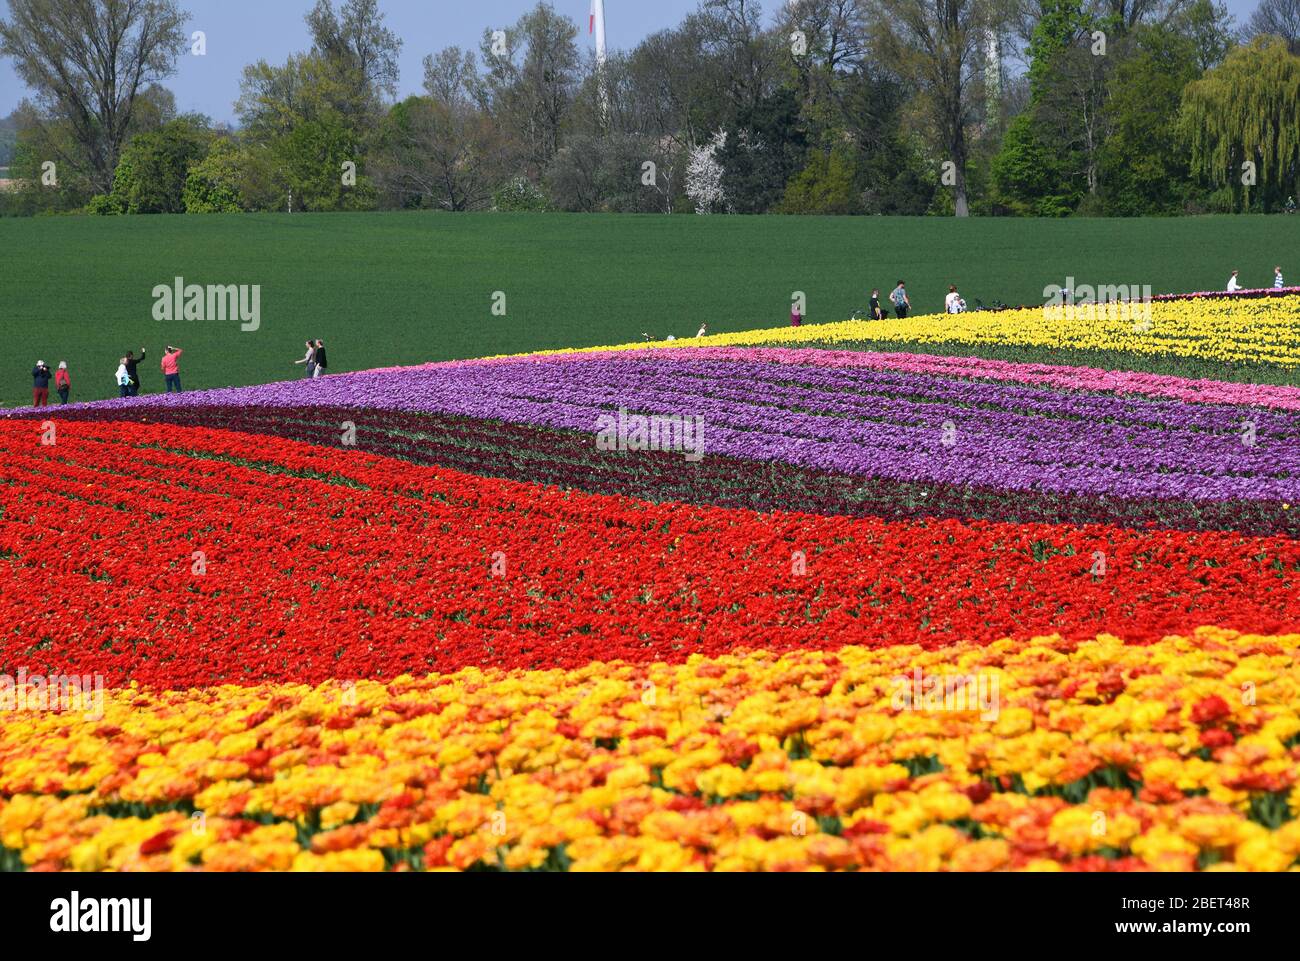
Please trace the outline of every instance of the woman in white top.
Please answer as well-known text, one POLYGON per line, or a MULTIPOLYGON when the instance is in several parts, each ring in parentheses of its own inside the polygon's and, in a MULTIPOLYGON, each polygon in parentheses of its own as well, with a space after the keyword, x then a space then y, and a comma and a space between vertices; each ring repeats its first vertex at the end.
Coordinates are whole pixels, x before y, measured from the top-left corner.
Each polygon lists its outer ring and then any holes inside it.
POLYGON ((130 376, 126 366, 126 358, 121 358, 116 374, 116 382, 119 388, 120 396, 125 397, 129 396, 130 376))
POLYGON ((1233 270, 1228 281, 1226 290, 1229 292, 1234 292, 1240 290, 1241 286, 1238 280, 1238 270, 1233 270))
POLYGON ((965 309, 965 302, 960 296, 955 286, 950 286, 949 291, 945 299, 945 311, 950 314, 963 312, 965 309))

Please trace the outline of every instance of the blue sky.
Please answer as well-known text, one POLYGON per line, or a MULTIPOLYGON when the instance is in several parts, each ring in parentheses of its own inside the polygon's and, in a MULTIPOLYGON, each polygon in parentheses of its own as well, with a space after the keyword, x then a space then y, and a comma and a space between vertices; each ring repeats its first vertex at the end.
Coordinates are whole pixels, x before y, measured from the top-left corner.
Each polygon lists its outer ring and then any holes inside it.
MULTIPOLYGON (((181 0, 181 7, 193 13, 189 29, 206 32, 207 56, 183 56, 176 74, 165 83, 176 95, 179 110, 204 113, 219 121, 231 121, 242 67, 261 59, 280 64, 290 53, 308 48, 304 17, 315 0, 181 0)), ((425 55, 454 44, 476 48, 483 31, 511 23, 534 5, 532 0, 380 0, 389 25, 403 40, 400 92, 403 96, 420 91, 423 76, 421 62, 425 55)), ((699 5, 698 0, 606 0, 608 41, 611 49, 628 49, 654 31, 675 25, 699 5)), ((8 59, 0 58, 0 117, 8 114, 27 93, 8 59)), ((592 44, 586 30, 589 0, 551 0, 553 6, 580 26, 580 42, 588 48, 592 44)), ((1256 7, 1256 0, 1228 0, 1229 8, 1241 22, 1256 7)), ((770 14, 781 0, 768 0, 764 7, 770 14)))

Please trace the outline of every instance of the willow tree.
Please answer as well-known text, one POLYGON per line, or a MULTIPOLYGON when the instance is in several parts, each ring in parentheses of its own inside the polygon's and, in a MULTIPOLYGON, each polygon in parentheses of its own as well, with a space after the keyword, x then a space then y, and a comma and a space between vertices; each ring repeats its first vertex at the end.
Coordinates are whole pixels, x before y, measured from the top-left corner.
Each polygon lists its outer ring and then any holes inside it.
POLYGON ((1252 188, 1258 188, 1266 210, 1272 200, 1294 193, 1300 168, 1300 58, 1290 53, 1284 40, 1264 35, 1230 52, 1222 64, 1185 87, 1180 118, 1190 147, 1192 168, 1215 183, 1229 186, 1246 207, 1250 202, 1252 188))

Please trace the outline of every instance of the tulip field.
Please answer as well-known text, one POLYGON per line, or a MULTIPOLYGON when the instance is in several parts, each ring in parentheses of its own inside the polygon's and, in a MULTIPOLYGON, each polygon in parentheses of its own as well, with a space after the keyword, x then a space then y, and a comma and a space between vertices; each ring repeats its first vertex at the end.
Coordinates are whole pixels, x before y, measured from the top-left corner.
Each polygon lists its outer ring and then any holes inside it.
POLYGON ((0 433, 0 678, 26 678, 0 686, 0 825, 0 871, 304 871, 1288 871, 1300 866, 1300 291, 1263 296, 1166 298, 1152 304, 1150 322, 1047 317, 1043 308, 820 324, 382 368, 317 378, 3 412, 0 433), (21 687, 35 677, 99 677, 102 703, 24 711, 21 687), (649 443, 636 418, 693 424, 696 446, 649 443))

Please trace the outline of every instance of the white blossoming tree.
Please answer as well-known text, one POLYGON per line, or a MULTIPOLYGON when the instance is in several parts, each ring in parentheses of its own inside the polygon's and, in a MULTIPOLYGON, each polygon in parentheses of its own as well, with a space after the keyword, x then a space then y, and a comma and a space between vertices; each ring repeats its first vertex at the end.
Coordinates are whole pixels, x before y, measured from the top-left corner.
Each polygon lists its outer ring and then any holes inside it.
POLYGON ((726 132, 720 129, 708 143, 691 149, 688 159, 684 187, 686 195, 693 201, 697 214, 708 214, 719 208, 725 207, 725 195, 722 185, 723 169, 715 153, 724 146, 726 141, 726 132))

